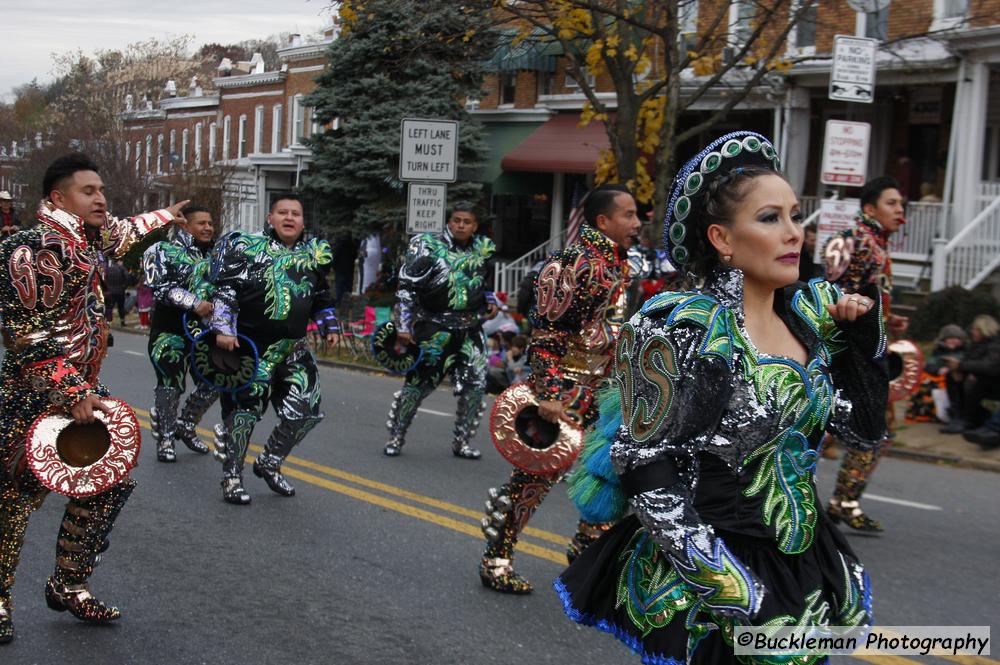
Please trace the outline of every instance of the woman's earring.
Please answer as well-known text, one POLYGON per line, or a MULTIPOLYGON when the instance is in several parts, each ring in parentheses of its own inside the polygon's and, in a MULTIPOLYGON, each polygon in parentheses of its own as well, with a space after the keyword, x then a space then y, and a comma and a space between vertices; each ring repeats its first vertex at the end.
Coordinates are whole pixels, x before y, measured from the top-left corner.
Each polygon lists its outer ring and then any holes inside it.
POLYGON ((726 254, 721 257, 724 262, 728 264, 732 261, 732 255, 730 254, 726 254))

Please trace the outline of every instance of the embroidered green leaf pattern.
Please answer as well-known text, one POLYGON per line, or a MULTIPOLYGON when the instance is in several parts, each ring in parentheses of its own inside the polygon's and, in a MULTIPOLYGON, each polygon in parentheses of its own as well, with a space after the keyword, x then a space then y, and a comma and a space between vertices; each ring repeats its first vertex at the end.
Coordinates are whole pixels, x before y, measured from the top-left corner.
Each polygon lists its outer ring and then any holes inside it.
POLYGON ((265 254, 272 259, 270 270, 265 271, 265 301, 268 305, 264 312, 273 320, 283 320, 288 317, 294 297, 308 295, 311 288, 308 278, 304 277, 297 281, 288 274, 292 271, 305 272, 313 270, 332 261, 332 250, 327 242, 313 238, 290 249, 273 241, 267 236, 244 236, 242 240, 245 254, 252 258, 265 254))
POLYGON ((263 394, 267 385, 271 380, 275 368, 292 350, 297 340, 284 339, 273 343, 260 356, 256 375, 250 389, 252 396, 259 396, 263 394))
MULTIPOLYGON (((186 346, 184 339, 179 335, 168 333, 162 333, 157 336, 150 353, 153 363, 160 367, 160 362, 164 360, 171 363, 178 363, 182 362, 186 346)), ((161 375, 164 376, 169 383, 173 383, 173 374, 165 369, 161 367, 161 375)))
POLYGON ((644 530, 637 530, 628 546, 620 556, 623 566, 617 583, 616 610, 624 607, 632 623, 645 637, 653 630, 668 625, 678 612, 688 609, 695 602, 693 597, 680 577, 644 530))
POLYGON ((428 234, 425 239, 431 255, 444 261, 448 267, 449 306, 456 310, 464 310, 469 306, 468 295, 470 291, 479 288, 483 283, 484 278, 481 269, 486 261, 492 254, 495 248, 491 240, 483 236, 476 236, 470 251, 452 251, 447 243, 439 236, 428 234))

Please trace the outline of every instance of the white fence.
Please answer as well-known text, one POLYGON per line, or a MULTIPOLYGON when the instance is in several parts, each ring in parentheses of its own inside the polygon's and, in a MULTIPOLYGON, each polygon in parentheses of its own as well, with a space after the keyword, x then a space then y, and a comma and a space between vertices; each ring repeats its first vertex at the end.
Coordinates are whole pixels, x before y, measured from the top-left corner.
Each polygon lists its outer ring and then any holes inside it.
POLYGON ((506 263, 497 262, 494 277, 494 291, 504 292, 510 294, 515 292, 519 283, 528 273, 534 264, 543 259, 562 244, 565 234, 565 229, 557 238, 548 240, 517 259, 506 263))

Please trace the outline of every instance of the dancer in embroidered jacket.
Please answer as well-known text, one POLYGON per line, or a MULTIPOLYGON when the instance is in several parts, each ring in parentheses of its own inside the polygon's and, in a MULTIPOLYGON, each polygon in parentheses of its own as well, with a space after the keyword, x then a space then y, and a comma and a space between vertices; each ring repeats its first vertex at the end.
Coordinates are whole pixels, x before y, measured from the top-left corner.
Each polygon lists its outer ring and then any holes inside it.
MULTIPOLYGON (((602 395, 598 425, 587 438, 584 464, 570 482, 583 510, 600 509, 611 519, 630 513, 578 557, 555 583, 570 618, 612 633, 641 655, 644 664, 766 662, 733 655, 733 627, 740 625, 871 625, 871 592, 865 571, 845 540, 817 506, 814 472, 819 442, 828 426, 850 445, 869 449, 883 437, 887 385, 879 293, 874 285, 857 295, 845 295, 824 280, 797 283, 802 217, 793 190, 779 174, 774 148, 763 136, 740 131, 718 138, 685 165, 676 177, 664 230, 672 260, 702 285, 698 289, 654 295, 621 330, 615 350, 616 389, 602 395)), ((826 658, 806 655, 795 662, 816 663, 826 658)))
POLYGON ((211 286, 207 281, 214 235, 213 219, 207 208, 191 205, 180 211, 186 221, 170 229, 170 238, 150 246, 144 253, 142 263, 147 283, 153 291, 156 304, 149 337, 148 351, 157 379, 154 395, 154 407, 151 411, 152 435, 157 444, 157 459, 162 462, 176 462, 175 441, 179 441, 196 453, 205 454, 210 450, 196 435, 195 427, 218 397, 218 392, 204 382, 194 381, 194 391, 187 399, 179 417, 177 413, 180 396, 184 392, 192 337, 201 327, 201 321, 212 314, 211 286), (185 318, 189 327, 185 330, 185 318))
POLYGON ((384 455, 392 457, 400 455, 407 431, 421 403, 450 372, 457 401, 457 411, 452 448, 454 456, 479 460, 481 453, 469 444, 479 426, 486 383, 487 359, 482 321, 497 314, 497 306, 487 303, 487 281, 495 246, 489 238, 476 234, 478 223, 472 205, 460 203, 450 213, 446 230, 439 234, 422 233, 411 240, 403 266, 400 270, 396 312, 398 342, 406 344, 414 341, 423 352, 419 362, 406 373, 403 387, 395 393, 388 417, 389 440, 384 449, 384 455))
MULTIPOLYGON (((0 262, 6 278, 0 281, 0 315, 6 351, 0 371, 0 603, 0 644, 13 638, 11 591, 30 513, 40 507, 48 492, 28 467, 25 457, 26 438, 32 422, 53 406, 67 411, 78 424, 94 422, 94 410, 109 411, 99 398, 110 394, 98 377, 107 346, 108 330, 99 275, 99 252, 120 259, 143 235, 172 221, 184 203, 127 220, 108 215, 98 167, 86 156, 76 153, 55 160, 46 171, 42 187, 48 198, 39 206, 36 227, 15 234, 0 244, 0 262)), ((69 499, 57 539, 55 570, 44 589, 48 604, 53 610, 68 611, 83 621, 99 623, 116 620, 121 613, 90 594, 88 581, 118 514, 136 484, 129 478, 89 498, 69 499)))
MULTIPOLYGON (((883 314, 886 326, 891 333, 902 335, 908 327, 908 318, 890 313, 890 298, 892 287, 891 259, 888 248, 889 237, 905 222, 903 215, 903 199, 897 182, 892 177, 879 177, 867 182, 860 192, 861 207, 855 225, 832 237, 825 245, 826 279, 836 284, 846 293, 857 293, 869 285, 876 284, 881 289, 883 314)), ((827 509, 830 516, 836 523, 842 520, 853 529, 866 532, 881 532, 883 528, 879 522, 869 517, 860 506, 860 499, 875 469, 888 438, 883 446, 873 450, 848 449, 845 453, 838 474, 834 492, 827 509)), ((892 421, 891 413, 887 413, 888 421, 892 421)))
MULTIPOLYGON (((223 427, 216 429, 216 445, 224 459, 223 500, 233 504, 248 504, 252 498, 242 485, 244 460, 254 428, 270 401, 280 419, 253 465, 253 474, 263 478, 271 490, 283 496, 293 496, 295 491, 281 472, 281 463, 325 415, 320 412, 321 393, 316 362, 306 342, 306 327, 312 318, 330 343, 335 343, 339 329, 327 280, 332 263, 332 251, 327 241, 305 235, 302 202, 296 194, 281 194, 273 200, 268 217, 268 227, 263 234, 232 233, 218 241, 213 257, 211 282, 214 287, 212 324, 218 348, 229 351, 252 343, 259 354, 259 364, 247 387, 234 393, 223 392, 221 399, 223 427)), ((206 355, 210 350, 195 348, 196 370, 206 355)))
MULTIPOLYGON (((539 415, 555 423, 575 412, 578 426, 590 427, 596 419, 597 410, 592 393, 604 383, 612 365, 611 351, 625 312, 628 275, 627 249, 636 242, 640 227, 635 200, 625 187, 609 184, 591 192, 584 203, 584 223, 579 240, 563 251, 552 255, 540 270, 535 284, 535 301, 530 315, 534 329, 528 352, 531 369, 531 385, 539 400, 539 415)), ((486 518, 482 524, 488 541, 479 569, 482 585, 504 593, 531 593, 532 585, 514 570, 512 561, 516 542, 536 509, 560 476, 540 475, 515 467, 507 484, 490 490, 486 518)), ((566 553, 570 561, 611 525, 602 520, 593 520, 584 515, 566 553)))

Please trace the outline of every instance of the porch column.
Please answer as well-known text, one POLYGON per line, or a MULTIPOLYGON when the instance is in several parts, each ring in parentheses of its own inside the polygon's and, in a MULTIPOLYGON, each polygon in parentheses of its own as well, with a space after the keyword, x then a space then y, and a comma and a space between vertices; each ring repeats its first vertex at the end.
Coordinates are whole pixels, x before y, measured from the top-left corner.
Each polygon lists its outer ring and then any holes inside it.
POLYGON ((562 248, 561 234, 563 229, 564 219, 564 193, 565 173, 554 173, 551 200, 550 237, 551 246, 549 251, 554 251, 562 248))
POLYGON ((980 147, 984 145, 989 83, 989 69, 986 63, 969 61, 966 69, 965 104, 962 117, 958 119, 962 124, 963 135, 957 155, 954 193, 955 201, 955 215, 951 231, 953 236, 968 224, 979 211, 977 198, 979 185, 982 175, 982 151, 980 147))
POLYGON ((792 87, 787 92, 785 104, 787 114, 782 132, 780 149, 782 153, 781 166, 793 189, 800 196, 807 193, 803 191, 807 170, 810 141, 810 98, 807 90, 800 87, 792 87))

